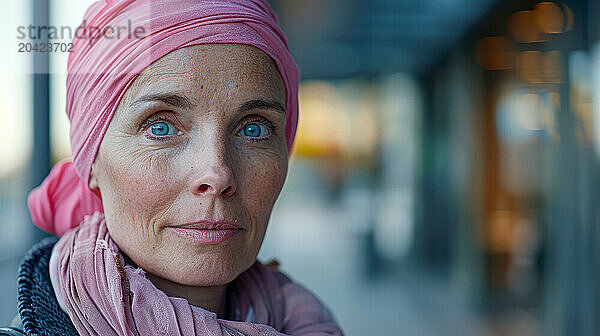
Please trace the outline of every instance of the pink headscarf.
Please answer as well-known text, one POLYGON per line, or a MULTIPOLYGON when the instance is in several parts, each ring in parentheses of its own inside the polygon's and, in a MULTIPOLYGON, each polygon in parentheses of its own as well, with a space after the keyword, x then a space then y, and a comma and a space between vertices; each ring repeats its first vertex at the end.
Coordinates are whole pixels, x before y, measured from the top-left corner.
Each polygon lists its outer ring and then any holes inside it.
POLYGON ((64 161, 57 164, 41 185, 30 193, 28 203, 34 224, 49 232, 60 235, 79 224, 84 217, 97 211, 103 211, 100 197, 88 188, 90 172, 101 142, 119 102, 127 89, 141 71, 160 58, 177 49, 193 45, 215 43, 237 43, 255 46, 265 52, 275 61, 286 88, 286 121, 285 132, 288 150, 292 148, 298 120, 298 105, 297 96, 299 76, 297 67, 289 52, 287 41, 270 6, 263 0, 174 0, 168 1, 136 0, 105 0, 94 3, 85 14, 82 26, 85 30, 79 31, 73 41, 73 51, 68 58, 67 95, 67 114, 71 124, 70 138, 73 155, 73 162, 64 161))

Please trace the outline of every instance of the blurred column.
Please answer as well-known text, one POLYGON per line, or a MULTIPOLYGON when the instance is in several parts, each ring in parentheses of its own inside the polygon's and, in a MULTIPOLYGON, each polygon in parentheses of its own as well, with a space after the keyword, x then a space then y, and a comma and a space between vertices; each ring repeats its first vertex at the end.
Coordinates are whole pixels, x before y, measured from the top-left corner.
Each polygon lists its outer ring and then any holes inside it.
MULTIPOLYGON (((33 51, 33 72, 32 76, 33 90, 33 100, 32 104, 33 110, 33 151, 31 161, 31 188, 39 185, 47 175, 50 169, 50 136, 49 131, 50 113, 49 109, 50 103, 49 96, 50 92, 49 81, 49 52, 37 52, 33 51)), ((32 23, 34 27, 49 27, 49 0, 32 0, 32 23)), ((32 225, 34 232, 32 237, 35 242, 47 235, 43 231, 32 225)), ((33 43, 48 43, 47 34, 33 41, 33 43)))
POLYGON ((444 75, 439 67, 432 70, 431 75, 425 79, 422 120, 421 147, 419 186, 420 190, 415 227, 415 245, 413 250, 416 260, 420 265, 437 271, 442 275, 447 275, 450 256, 450 228, 453 224, 450 214, 449 185, 450 176, 447 167, 449 161, 448 132, 448 123, 449 117, 447 109, 448 94, 445 90, 444 75))
POLYGON ((445 81, 445 87, 448 92, 447 111, 449 117, 448 124, 448 156, 447 171, 449 175, 449 195, 448 200, 451 204, 447 212, 453 219, 447 223, 452 226, 448 228, 450 246, 449 275, 463 297, 468 301, 475 304, 479 303, 483 295, 484 279, 484 261, 480 245, 482 215, 481 211, 482 203, 479 196, 482 185, 481 171, 483 164, 479 159, 483 153, 481 124, 482 120, 481 107, 483 96, 483 81, 480 71, 471 65, 476 62, 469 48, 463 44, 458 44, 450 54, 445 81))
POLYGON ((546 335, 598 335, 598 239, 598 226, 599 220, 598 205, 600 201, 599 180, 600 167, 585 131, 588 121, 581 118, 581 113, 577 110, 583 96, 575 93, 581 93, 580 82, 589 80, 582 77, 574 76, 578 67, 585 69, 584 73, 588 74, 590 70, 588 64, 576 66, 580 62, 585 62, 589 48, 589 20, 597 21, 596 17, 587 12, 590 1, 567 1, 573 11, 575 19, 574 29, 569 39, 559 46, 565 56, 561 67, 569 71, 569 80, 560 87, 561 105, 558 122, 561 141, 554 160, 555 178, 554 191, 549 199, 548 214, 548 284, 546 290, 546 335))
POLYGON ((382 89, 380 123, 381 127, 380 132, 380 158, 381 162, 380 173, 379 206, 373 234, 376 250, 388 265, 397 264, 406 256, 413 244, 415 219, 414 218, 415 197, 416 163, 420 125, 421 97, 420 88, 412 76, 401 73, 396 73, 381 79, 382 89))

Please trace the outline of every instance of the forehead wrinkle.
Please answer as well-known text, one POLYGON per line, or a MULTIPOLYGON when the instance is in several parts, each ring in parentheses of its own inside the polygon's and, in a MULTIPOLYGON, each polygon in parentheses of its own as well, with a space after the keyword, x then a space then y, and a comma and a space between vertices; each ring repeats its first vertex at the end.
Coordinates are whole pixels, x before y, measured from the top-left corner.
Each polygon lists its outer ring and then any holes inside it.
POLYGON ((233 50, 222 45, 199 45, 182 48, 166 55, 141 72, 139 76, 135 79, 121 103, 131 104, 134 100, 144 94, 150 94, 158 92, 177 92, 185 95, 197 103, 198 107, 208 112, 212 110, 224 108, 228 110, 235 110, 246 101, 258 98, 270 98, 275 97, 285 106, 286 101, 285 86, 274 60, 263 51, 253 46, 237 45, 233 50), (236 97, 242 99, 235 103, 236 97), (241 93, 248 97, 242 98, 241 93), (232 67, 232 62, 238 65, 232 67))

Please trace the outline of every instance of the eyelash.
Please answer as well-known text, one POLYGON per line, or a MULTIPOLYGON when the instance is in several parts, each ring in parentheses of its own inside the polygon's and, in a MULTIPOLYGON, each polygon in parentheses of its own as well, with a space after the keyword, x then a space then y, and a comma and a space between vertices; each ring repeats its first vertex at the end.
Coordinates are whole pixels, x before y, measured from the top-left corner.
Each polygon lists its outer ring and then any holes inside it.
MULTIPOLYGON (((236 134, 249 124, 251 123, 258 122, 262 123, 262 124, 268 128, 269 128, 271 135, 272 136, 276 134, 276 126, 271 122, 265 118, 261 116, 257 115, 250 115, 245 121, 244 119, 243 125, 236 132, 236 134)), ((270 137, 256 138, 252 138, 250 137, 246 140, 253 142, 265 142, 270 140, 270 137)))
POLYGON ((159 141, 166 141, 172 136, 159 136, 149 135, 147 132, 150 126, 157 122, 167 122, 171 124, 172 125, 177 123, 164 116, 160 115, 152 115, 143 122, 140 127, 143 131, 145 136, 150 139, 152 140, 159 141))
MULTIPOLYGON (((153 115, 143 121, 139 128, 143 130, 146 137, 152 140, 161 141, 167 141, 170 136, 161 136, 161 137, 149 135, 146 133, 149 127, 156 122, 161 121, 167 122, 172 124, 176 123, 164 116, 160 115, 153 115)), ((257 115, 249 115, 243 122, 243 124, 236 133, 243 129, 247 125, 254 122, 259 122, 270 129, 271 135, 276 135, 277 128, 272 122, 261 116, 257 115)), ((255 142, 264 142, 268 141, 271 137, 265 137, 263 138, 247 138, 248 141, 255 142)))

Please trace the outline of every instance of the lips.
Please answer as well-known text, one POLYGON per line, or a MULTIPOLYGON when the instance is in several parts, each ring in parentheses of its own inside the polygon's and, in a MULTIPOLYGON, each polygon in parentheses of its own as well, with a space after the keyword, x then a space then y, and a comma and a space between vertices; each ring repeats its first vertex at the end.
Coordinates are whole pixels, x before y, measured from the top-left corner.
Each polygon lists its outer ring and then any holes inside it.
POLYGON ((209 230, 220 229, 226 230, 230 229, 234 230, 236 229, 238 230, 242 228, 230 222, 220 220, 218 221, 204 220, 196 222, 179 225, 175 226, 175 227, 187 229, 209 230))
POLYGON ((224 221, 215 221, 205 220, 203 221, 168 227, 168 228, 181 237, 190 240, 196 244, 211 245, 219 244, 226 241, 239 233, 242 229, 238 226, 230 222, 224 221))

